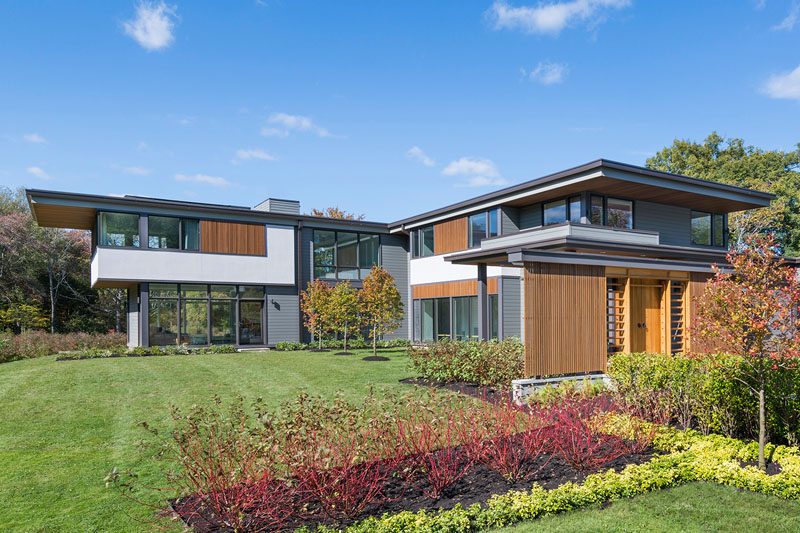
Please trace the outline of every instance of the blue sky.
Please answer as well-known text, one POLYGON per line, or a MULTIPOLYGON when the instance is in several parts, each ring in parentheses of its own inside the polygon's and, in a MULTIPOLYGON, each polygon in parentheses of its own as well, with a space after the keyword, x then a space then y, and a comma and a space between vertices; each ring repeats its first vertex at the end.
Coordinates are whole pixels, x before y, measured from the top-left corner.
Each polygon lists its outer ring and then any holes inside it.
POLYGON ((702 139, 713 130, 767 149, 792 149, 800 137, 800 1, 755 0, 658 2, 639 0, 329 2, 325 1, 127 2, 2 2, 0 11, 0 184, 106 194, 131 194, 251 206, 268 197, 299 199, 303 211, 333 205, 365 215, 372 220, 390 221, 602 157, 638 164, 676 138, 702 139))

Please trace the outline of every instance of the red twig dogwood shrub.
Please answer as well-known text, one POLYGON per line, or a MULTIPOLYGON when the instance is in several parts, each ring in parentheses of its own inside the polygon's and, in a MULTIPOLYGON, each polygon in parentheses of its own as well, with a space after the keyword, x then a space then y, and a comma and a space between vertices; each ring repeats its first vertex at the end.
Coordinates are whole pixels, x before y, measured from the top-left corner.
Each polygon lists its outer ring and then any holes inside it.
POLYGON ((604 433, 600 430, 600 415, 613 409, 613 402, 605 396, 589 399, 567 398, 549 408, 548 418, 552 423, 552 438, 556 455, 577 470, 586 471, 599 468, 628 452, 626 441, 618 436, 604 433))

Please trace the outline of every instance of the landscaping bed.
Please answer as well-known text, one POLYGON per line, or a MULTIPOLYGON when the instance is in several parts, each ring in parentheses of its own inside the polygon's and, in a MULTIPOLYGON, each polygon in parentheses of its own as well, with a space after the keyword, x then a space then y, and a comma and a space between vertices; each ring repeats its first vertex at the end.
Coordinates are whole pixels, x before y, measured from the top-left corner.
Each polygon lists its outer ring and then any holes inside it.
POLYGON ((442 382, 419 377, 402 379, 399 383, 415 386, 429 387, 448 390, 455 393, 464 394, 477 399, 493 402, 500 402, 512 400, 512 393, 499 387, 478 385, 474 383, 462 382, 442 382))
POLYGON ((147 348, 141 347, 130 349, 108 349, 92 348, 84 350, 60 353, 56 358, 57 361, 69 361, 104 358, 146 357, 155 356, 188 355, 209 354, 221 354, 236 353, 237 351, 234 345, 215 345, 197 348, 190 348, 185 345, 172 345, 168 346, 147 348))

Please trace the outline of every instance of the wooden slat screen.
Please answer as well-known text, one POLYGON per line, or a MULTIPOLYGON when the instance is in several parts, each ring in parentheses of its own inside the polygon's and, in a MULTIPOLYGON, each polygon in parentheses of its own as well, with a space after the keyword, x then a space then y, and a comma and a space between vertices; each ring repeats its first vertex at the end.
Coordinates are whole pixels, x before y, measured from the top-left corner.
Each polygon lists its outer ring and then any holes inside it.
MULTIPOLYGON (((477 280, 465 280, 463 281, 437 283, 413 286, 412 293, 414 299, 477 295, 477 280)), ((487 281, 487 294, 496 294, 498 285, 497 278, 489 278, 487 281)))
POLYGON ((686 306, 688 313, 686 320, 688 328, 686 332, 685 347, 687 351, 699 351, 700 347, 692 344, 690 329, 696 314, 696 300, 701 297, 705 290, 706 284, 713 274, 707 273, 701 273, 693 272, 688 283, 688 292, 686 306))
POLYGON ((462 217, 434 225, 434 253, 437 254, 451 253, 467 249, 468 245, 467 225, 468 223, 467 217, 462 217))
POLYGON ((606 370, 607 315, 606 280, 604 267, 598 266, 526 263, 524 277, 525 371, 527 376, 538 376, 606 370))
POLYGON ((607 288, 606 292, 607 302, 607 353, 617 353, 623 351, 625 346, 625 336, 626 298, 625 294, 628 283, 626 278, 607 278, 607 288))
POLYGON ((201 252, 249 255, 265 255, 265 226, 263 225, 217 221, 201 220, 201 252))
POLYGON ((686 298, 685 282, 672 280, 669 284, 668 314, 669 332, 668 350, 674 354, 684 352, 686 332, 686 327, 685 296, 686 298))

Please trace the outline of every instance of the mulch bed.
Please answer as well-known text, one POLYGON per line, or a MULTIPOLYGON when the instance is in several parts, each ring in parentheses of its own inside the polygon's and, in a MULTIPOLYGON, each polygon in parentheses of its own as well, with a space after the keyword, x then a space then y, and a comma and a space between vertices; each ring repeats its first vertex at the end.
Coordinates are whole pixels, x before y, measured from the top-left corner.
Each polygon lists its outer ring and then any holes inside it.
POLYGON ((377 356, 371 356, 363 357, 362 360, 367 361, 388 361, 391 359, 383 356, 379 356, 375 355, 377 356))
POLYGON ((415 377, 400 380, 400 383, 411 385, 446 389, 451 391, 468 395, 476 398, 494 403, 506 402, 512 399, 512 395, 511 391, 505 391, 499 388, 460 382, 444 383, 415 377))
POLYGON ((62 357, 57 358, 58 361, 69 361, 82 360, 104 358, 122 358, 145 357, 170 356, 173 355, 185 355, 183 354, 152 353, 139 354, 133 353, 128 354, 113 354, 105 356, 79 357, 70 356, 62 357))
MULTIPOLYGON (((766 474, 770 476, 776 475, 782 472, 782 469, 779 463, 775 462, 771 462, 767 461, 766 466, 766 474)), ((740 461, 740 466, 742 467, 749 466, 758 467, 758 461, 740 461)))
MULTIPOLYGON (((544 454, 538 460, 535 468, 540 470, 533 477, 523 482, 510 483, 503 476, 483 464, 474 466, 443 492, 437 500, 425 495, 422 489, 430 490, 423 480, 418 483, 419 488, 412 487, 401 477, 392 478, 387 482, 384 492, 386 498, 383 502, 371 504, 359 515, 353 519, 334 521, 323 515, 321 509, 310 504, 308 517, 285 525, 286 530, 306 526, 312 531, 319 525, 344 528, 370 516, 379 516, 386 512, 392 513, 407 510, 414 512, 421 510, 434 511, 441 509, 451 509, 458 504, 466 507, 475 503, 485 506, 492 495, 505 493, 511 490, 529 490, 534 482, 549 490, 568 482, 580 483, 593 471, 579 472, 555 456, 544 454)), ((644 453, 627 455, 610 462, 594 472, 612 469, 618 472, 630 464, 641 464, 649 460, 656 450, 650 449, 644 453)), ((185 523, 199 533, 214 533, 231 531, 214 524, 208 524, 206 519, 189 518, 185 523)), ((191 508, 195 501, 193 496, 170 502, 174 511, 180 516, 182 510, 191 508)))
POLYGON ((335 355, 339 356, 342 355, 353 355, 353 352, 342 351, 332 354, 335 355))

